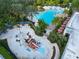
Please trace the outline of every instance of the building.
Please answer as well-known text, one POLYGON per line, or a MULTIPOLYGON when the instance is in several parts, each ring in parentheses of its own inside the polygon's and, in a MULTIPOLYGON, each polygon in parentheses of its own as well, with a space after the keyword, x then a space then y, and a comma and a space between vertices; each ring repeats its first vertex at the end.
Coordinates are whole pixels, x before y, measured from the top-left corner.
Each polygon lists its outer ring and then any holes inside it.
POLYGON ((64 30, 64 35, 69 34, 69 39, 64 52, 61 59, 79 59, 79 12, 75 12, 77 13, 74 13, 67 25, 65 31, 64 30))
POLYGON ((66 33, 71 34, 72 31, 79 31, 79 25, 78 27, 79 23, 79 12, 75 12, 77 13, 74 13, 67 25, 64 31, 64 36, 66 33))

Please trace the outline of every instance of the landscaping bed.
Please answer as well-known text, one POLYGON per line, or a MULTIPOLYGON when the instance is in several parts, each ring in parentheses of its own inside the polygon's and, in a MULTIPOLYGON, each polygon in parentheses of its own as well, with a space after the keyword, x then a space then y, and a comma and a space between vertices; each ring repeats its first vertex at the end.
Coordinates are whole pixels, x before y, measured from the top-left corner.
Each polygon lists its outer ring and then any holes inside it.
POLYGON ((58 33, 54 31, 52 31, 48 37, 49 41, 52 43, 57 43, 58 47, 59 45, 60 53, 60 59, 62 55, 66 45, 68 40, 66 37, 61 34, 58 33))
POLYGON ((4 40, 0 40, 0 54, 3 55, 4 58, 7 59, 17 59, 15 55, 11 52, 8 46, 7 41, 5 38, 4 40))
POLYGON ((4 58, 7 59, 13 59, 13 57, 4 47, 0 46, 0 54, 3 55, 4 58))

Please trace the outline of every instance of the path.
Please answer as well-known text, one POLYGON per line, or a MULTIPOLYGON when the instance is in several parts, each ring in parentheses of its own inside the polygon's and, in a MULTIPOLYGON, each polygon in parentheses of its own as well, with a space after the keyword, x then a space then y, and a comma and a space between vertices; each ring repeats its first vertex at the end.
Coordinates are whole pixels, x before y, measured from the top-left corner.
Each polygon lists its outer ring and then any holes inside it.
POLYGON ((54 44, 52 44, 54 48, 55 46, 56 51, 55 49, 55 54, 54 59, 59 59, 60 53, 59 47, 58 47, 57 43, 53 43, 54 44))

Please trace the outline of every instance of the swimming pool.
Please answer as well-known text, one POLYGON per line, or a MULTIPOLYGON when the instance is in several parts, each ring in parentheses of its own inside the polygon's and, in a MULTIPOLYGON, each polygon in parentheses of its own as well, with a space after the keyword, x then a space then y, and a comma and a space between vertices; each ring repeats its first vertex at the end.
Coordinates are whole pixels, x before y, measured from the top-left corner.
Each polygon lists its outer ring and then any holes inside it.
POLYGON ((37 51, 38 51, 42 54, 46 53, 45 52, 45 48, 43 47, 39 47, 37 51))
POLYGON ((43 20, 46 24, 50 25, 56 16, 56 14, 61 14, 65 11, 63 10, 57 10, 53 9, 55 10, 49 10, 38 13, 40 14, 35 15, 36 19, 41 20, 43 20))

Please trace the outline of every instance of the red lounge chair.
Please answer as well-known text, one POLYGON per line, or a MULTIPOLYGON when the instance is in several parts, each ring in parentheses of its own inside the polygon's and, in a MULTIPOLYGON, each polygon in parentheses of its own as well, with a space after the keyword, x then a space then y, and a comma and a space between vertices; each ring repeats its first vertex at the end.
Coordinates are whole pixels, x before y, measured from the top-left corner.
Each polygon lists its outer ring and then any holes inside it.
POLYGON ((29 42, 29 47, 33 49, 38 48, 38 47, 35 43, 31 42, 30 44, 29 42))

